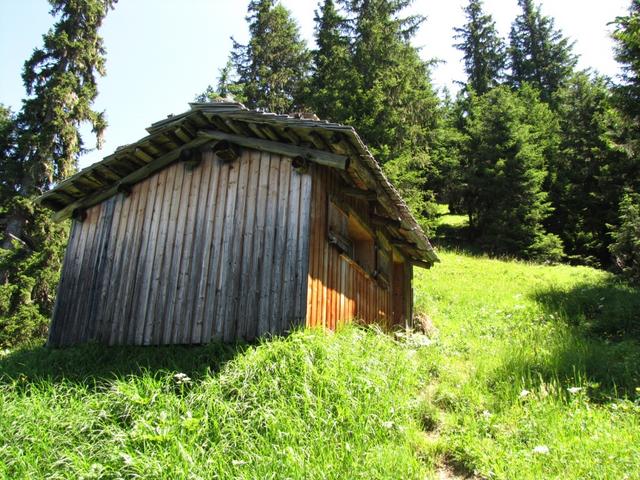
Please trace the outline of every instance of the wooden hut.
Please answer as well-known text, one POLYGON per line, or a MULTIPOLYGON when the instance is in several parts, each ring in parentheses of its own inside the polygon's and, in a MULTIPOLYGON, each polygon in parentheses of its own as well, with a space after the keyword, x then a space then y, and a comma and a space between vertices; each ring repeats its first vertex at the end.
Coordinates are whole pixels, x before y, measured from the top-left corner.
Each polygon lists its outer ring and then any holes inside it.
POLYGON ((236 103, 192 104, 190 110, 151 125, 145 138, 126 146, 57 185, 38 200, 53 211, 55 220, 73 219, 48 342, 55 347, 93 341, 114 344, 154 345, 163 344, 202 344, 218 338, 229 341, 285 332, 302 325, 332 328, 353 318, 390 327, 408 323, 412 310, 412 265, 431 266, 437 259, 431 245, 393 186, 388 181, 374 158, 351 127, 309 119, 251 111, 236 103))

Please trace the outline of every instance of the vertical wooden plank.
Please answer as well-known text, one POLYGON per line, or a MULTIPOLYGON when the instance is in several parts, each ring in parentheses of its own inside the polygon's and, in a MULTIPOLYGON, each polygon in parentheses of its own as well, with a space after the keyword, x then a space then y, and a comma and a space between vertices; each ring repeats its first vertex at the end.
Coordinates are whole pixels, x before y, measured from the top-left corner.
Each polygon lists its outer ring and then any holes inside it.
POLYGON ((93 271, 88 294, 89 300, 89 309, 86 315, 89 320, 87 323, 87 330, 83 336, 89 341, 94 341, 99 339, 100 329, 100 320, 99 313, 102 308, 101 301, 101 294, 107 272, 108 263, 107 252, 109 247, 110 233, 113 221, 114 206, 115 202, 110 198, 102 203, 101 213, 98 226, 99 238, 95 252, 93 271))
POLYGON ((182 180, 177 174, 176 168, 181 168, 175 164, 164 170, 166 180, 163 187, 162 200, 160 207, 158 232, 157 237, 157 246, 153 261, 151 281, 147 310, 145 314, 145 331, 143 341, 144 345, 161 344, 163 336, 162 331, 164 310, 166 305, 166 289, 171 261, 173 234, 175 230, 175 220, 171 215, 173 209, 178 207, 173 202, 176 184, 182 180))
MULTIPOLYGON (((202 163, 205 170, 203 174, 203 184, 201 190, 205 192, 206 196, 203 210, 201 214, 200 220, 204 225, 201 242, 203 249, 201 258, 194 258, 194 260, 202 265, 201 273, 198 278, 198 283, 195 289, 193 301, 194 306, 193 329, 191 338, 193 343, 206 343, 210 339, 203 336, 207 298, 215 294, 206 289, 209 282, 209 276, 215 274, 210 267, 210 263, 213 246, 213 238, 215 223, 215 211, 220 169, 218 162, 214 161, 213 153, 209 151, 203 154, 202 163)), ((205 319, 210 323, 213 319, 205 319)))
POLYGON ((149 188, 149 182, 145 181, 137 184, 132 188, 131 197, 136 199, 135 202, 136 206, 130 219, 131 221, 130 226, 127 231, 127 236, 129 237, 128 246, 125 250, 126 256, 124 276, 121 281, 123 287, 118 306, 119 326, 116 343, 119 344, 133 344, 134 339, 133 337, 134 327, 136 320, 132 314, 132 295, 135 290, 138 262, 141 252, 141 237, 143 226, 149 188))
POLYGON ((114 283, 113 278, 117 275, 119 252, 119 245, 118 240, 124 201, 120 195, 116 195, 109 200, 113 203, 113 219, 109 234, 108 247, 105 254, 106 258, 104 281, 100 291, 100 295, 99 308, 97 313, 98 331, 97 339, 104 344, 109 342, 113 318, 111 314, 114 308, 115 295, 117 291, 117 283, 114 283))
POLYGON ((181 186, 178 197, 178 207, 174 218, 175 222, 175 235, 173 243, 173 249, 170 273, 168 278, 165 315, 165 323, 163 327, 163 344, 172 344, 176 342, 177 338, 177 324, 178 319, 176 315, 177 305, 178 291, 180 287, 180 280, 182 260, 185 247, 185 238, 190 196, 192 175, 188 173, 183 163, 176 165, 176 173, 180 172, 182 177, 181 186))
POLYGON ((69 312, 69 323, 65 326, 64 339, 63 345, 72 345, 77 343, 79 339, 78 335, 78 331, 81 326, 82 319, 79 317, 85 300, 82 294, 85 287, 85 281, 84 277, 86 269, 87 253, 91 246, 95 232, 95 226, 92 222, 95 216, 95 209, 91 209, 87 212, 87 216, 82 223, 82 234, 75 271, 73 292, 72 296, 73 302, 69 312))
POLYGON ((289 197, 289 190, 291 165, 290 160, 285 157, 280 157, 279 168, 279 189, 276 225, 275 245, 273 261, 273 268, 270 299, 273 307, 270 314, 269 331, 273 334, 282 334, 281 328, 283 316, 281 298, 284 279, 284 263, 286 255, 287 241, 288 216, 287 212, 289 197))
POLYGON ((191 319, 190 310, 191 306, 188 302, 191 293, 192 283, 192 276, 197 276, 198 272, 192 268, 193 258, 199 243, 196 233, 199 212, 200 188, 202 181, 203 168, 190 169, 185 164, 185 177, 189 187, 185 208, 183 212, 184 218, 184 231, 182 242, 182 251, 177 278, 174 316, 174 331, 172 337, 172 344, 188 343, 190 328, 189 323, 191 319))
POLYGON ((142 249, 138 261, 138 274, 136 280, 135 296, 133 302, 132 315, 136 318, 134 340, 136 345, 143 345, 148 344, 148 335, 146 331, 148 327, 146 320, 146 316, 149 309, 149 300, 152 288, 152 280, 154 273, 154 265, 157 249, 163 247, 158 247, 158 235, 160 227, 160 220, 166 187, 167 170, 165 169, 146 180, 151 183, 147 201, 143 232, 141 241, 142 249))
POLYGON ((279 302, 281 303, 281 314, 280 323, 278 330, 282 333, 292 330, 295 314, 295 303, 296 277, 295 272, 296 260, 298 253, 298 241, 301 175, 291 168, 291 160, 287 158, 285 161, 288 167, 286 169, 289 173, 288 205, 285 209, 287 219, 285 231, 285 243, 283 255, 283 279, 281 286, 279 302))
POLYGON ((228 267, 228 278, 227 283, 228 287, 225 303, 225 320, 224 337, 225 341, 230 341, 238 339, 237 335, 239 319, 237 314, 240 292, 241 274, 243 250, 244 246, 243 239, 246 220, 247 189, 249 180, 249 172, 251 160, 251 150, 244 150, 239 160, 238 184, 237 182, 235 217, 231 225, 233 232, 233 237, 230 252, 230 261, 228 267))
POLYGON ((255 225, 254 223, 255 232, 253 240, 252 253, 252 273, 250 277, 250 283, 248 288, 246 316, 251 322, 250 327, 247 331, 247 335, 249 339, 255 338, 260 332, 259 324, 260 322, 259 311, 262 271, 264 267, 265 231, 265 227, 267 212, 267 203, 269 187, 270 159, 270 155, 265 152, 261 152, 259 158, 258 166, 259 170, 259 177, 257 191, 255 225))
POLYGON ((267 204, 265 224, 265 237, 264 246, 263 267, 261 272, 260 291, 258 336, 262 336, 270 331, 271 303, 271 292, 272 282, 274 282, 273 265, 276 240, 276 228, 278 201, 280 187, 279 182, 280 177, 279 172, 280 158, 276 155, 270 155, 269 174, 269 184, 267 204))
POLYGON ((251 308, 252 301, 251 297, 254 293, 252 286, 252 280, 256 278, 257 266, 256 257, 254 251, 256 229, 255 229, 259 206, 257 202, 260 176, 261 152, 252 150, 249 157, 249 168, 246 194, 245 217, 245 223, 242 235, 242 252, 239 287, 236 293, 235 297, 237 324, 236 338, 243 338, 250 341, 255 335, 255 323, 257 319, 251 308))
POLYGON ((79 223, 74 220, 71 224, 69 239, 63 262, 60 280, 57 291, 52 318, 51 326, 49 332, 48 345, 56 347, 61 345, 61 338, 64 331, 71 299, 71 291, 75 274, 74 266, 78 252, 81 227, 79 223))
POLYGON ((214 156, 212 160, 218 170, 218 183, 216 189, 215 211, 211 211, 214 217, 213 231, 213 239, 211 243, 211 248, 208 277, 206 287, 207 294, 203 322, 203 341, 208 342, 214 337, 221 338, 219 327, 218 306, 220 302, 222 275, 221 269, 222 261, 222 249, 224 229, 224 220, 226 209, 227 191, 227 187, 231 170, 227 163, 221 163, 221 160, 214 156))
POLYGON ((152 340, 152 344, 166 344, 170 342, 173 324, 171 304, 175 290, 175 281, 177 274, 177 253, 181 247, 181 240, 178 236, 178 226, 181 221, 180 215, 182 194, 185 189, 184 182, 184 164, 174 164, 167 175, 174 176, 173 188, 169 195, 169 205, 165 249, 163 253, 163 264, 158 291, 158 309, 154 321, 152 340))
POLYGON ((310 286, 309 275, 309 253, 311 241, 310 234, 311 230, 310 223, 312 188, 311 177, 309 173, 305 173, 301 175, 300 191, 300 207, 298 227, 298 254, 296 262, 296 273, 295 311, 296 327, 304 326, 307 313, 307 299, 310 286))
POLYGON ((219 295, 217 301, 215 335, 221 337, 226 341, 230 341, 231 331, 231 320, 226 317, 232 285, 230 272, 233 261, 232 253, 233 255, 235 236, 235 221, 239 174, 240 170, 238 161, 233 164, 229 165, 229 175, 226 194, 226 207, 224 215, 224 219, 222 247, 220 259, 218 283, 218 289, 219 295))

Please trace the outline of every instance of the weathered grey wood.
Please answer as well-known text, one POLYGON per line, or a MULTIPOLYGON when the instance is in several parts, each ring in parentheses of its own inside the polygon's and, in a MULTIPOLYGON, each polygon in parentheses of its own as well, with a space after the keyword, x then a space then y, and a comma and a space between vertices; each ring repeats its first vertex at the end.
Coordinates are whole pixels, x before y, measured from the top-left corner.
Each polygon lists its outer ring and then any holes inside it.
POLYGON ((170 323, 165 326, 163 343, 168 344, 172 344, 177 343, 179 324, 179 317, 176 315, 179 297, 179 293, 183 277, 181 270, 182 261, 186 245, 185 239, 189 213, 189 202, 191 198, 191 182, 193 177, 192 172, 187 171, 183 166, 178 166, 177 171, 183 170, 183 179, 178 204, 178 212, 175 220, 176 224, 176 230, 174 242, 174 247, 171 272, 169 276, 168 293, 166 298, 167 306, 166 321, 170 323))
POLYGON ((198 136, 211 140, 225 140, 247 148, 270 152, 279 155, 290 157, 302 156, 313 162, 323 165, 342 170, 346 170, 349 164, 349 157, 335 154, 320 150, 267 140, 225 133, 213 130, 200 130, 198 136))
POLYGON ((78 244, 81 228, 77 222, 72 222, 70 229, 70 234, 67 248, 65 252, 58 289, 58 294, 54 305, 53 314, 54 320, 49 331, 48 342, 49 345, 59 345, 61 335, 64 330, 64 326, 66 318, 66 309, 69 303, 68 292, 72 283, 75 278, 75 273, 73 266, 78 249, 78 244))
POLYGON ((282 288, 279 300, 281 303, 281 312, 280 325, 277 327, 279 332, 286 332, 290 330, 295 312, 295 270, 299 244, 298 239, 300 196, 300 191, 301 175, 291 169, 289 161, 285 161, 289 166, 289 170, 286 174, 289 178, 288 206, 286 210, 287 224, 285 231, 285 246, 283 258, 283 273, 282 288))
POLYGON ((212 212, 214 216, 214 231, 211 249, 207 287, 208 294, 204 314, 205 321, 204 325, 203 340, 208 341, 213 338, 221 339, 221 320, 218 313, 218 306, 220 302, 222 286, 221 287, 222 277, 222 249, 224 234, 224 218, 226 210, 227 190, 231 168, 230 164, 220 164, 219 160, 214 160, 219 171, 216 198, 215 211, 212 212))
POLYGON ((168 274, 168 269, 170 262, 169 258, 172 251, 169 240, 170 231, 174 231, 170 215, 173 203, 173 195, 178 179, 175 171, 176 164, 166 169, 166 181, 164 187, 163 198, 159 220, 159 227, 156 251, 153 264, 153 272, 148 310, 145 315, 145 331, 144 340, 145 344, 160 344, 163 319, 165 296, 165 290, 168 274))
POLYGON ((216 313, 216 324, 215 335, 220 337, 227 341, 231 339, 231 332, 236 329, 231 324, 232 320, 226 317, 228 302, 231 295, 230 275, 229 273, 233 260, 232 255, 235 238, 235 230, 234 225, 235 219, 239 173, 239 169, 237 163, 230 166, 229 178, 227 185, 227 192, 226 209, 224 217, 223 239, 219 269, 219 283, 218 287, 219 295, 218 303, 216 313))
POLYGON ((303 326, 305 321, 307 304, 308 284, 309 280, 308 275, 310 240, 310 221, 312 190, 312 181, 310 173, 302 173, 300 183, 300 208, 298 224, 298 234, 297 238, 298 246, 298 253, 296 261, 295 295, 294 316, 296 323, 295 327, 303 326))
POLYGON ((289 188, 291 173, 291 169, 290 160, 281 160, 279 167, 279 182, 278 207, 276 225, 276 240, 272 274, 271 293, 270 297, 273 304, 270 317, 270 324, 269 329, 270 333, 275 334, 281 333, 281 328, 283 315, 282 306, 280 299, 281 291, 284 279, 284 263, 286 258, 287 242, 287 231, 289 216, 287 211, 289 198, 289 188))
POLYGON ((128 241, 128 248, 124 249, 126 269, 124 271, 124 277, 121 281, 123 287, 122 294, 119 300, 119 308, 116 320, 119 324, 118 335, 116 342, 118 344, 133 344, 134 338, 134 334, 135 319, 132 314, 132 297, 135 289, 138 264, 138 260, 141 254, 141 242, 142 230, 144 225, 145 213, 149 188, 149 182, 142 182, 134 187, 131 198, 135 198, 133 203, 136 205, 130 226, 127 231, 128 241))
MULTIPOLYGON (((73 290, 71 307, 68 311, 69 319, 69 323, 65 330, 63 345, 74 345, 78 340, 78 331, 81 326, 81 321, 79 314, 86 300, 82 293, 86 287, 84 280, 85 270, 85 264, 90 253, 90 249, 95 231, 91 222, 81 222, 83 233, 79 249, 78 261, 76 265, 76 270, 75 285, 73 290)), ((92 214, 92 218, 95 217, 95 210, 92 214)))
POLYGON ((81 336, 84 341, 94 341, 98 339, 99 333, 99 317, 101 294, 107 263, 106 252, 109 245, 109 234, 113 220, 114 202, 107 201, 100 205, 101 209, 100 216, 96 225, 97 231, 96 236, 98 239, 94 254, 95 256, 90 282, 88 286, 88 311, 82 315, 86 319, 83 323, 85 328, 81 336))
MULTIPOLYGON (((191 319, 189 301, 193 292, 195 277, 199 275, 199 271, 193 263, 194 257, 202 240, 197 234, 198 223, 201 223, 199 216, 200 204, 200 190, 204 169, 199 168, 190 172, 191 176, 191 186, 189 194, 189 203, 187 209, 187 216, 183 249, 183 255, 179 277, 179 288, 176 307, 176 343, 190 343, 190 327, 189 323, 191 319)), ((201 249, 199 255, 201 259, 201 249)))
POLYGON ((135 345, 142 345, 144 339, 145 319, 151 280, 153 261, 155 254, 155 248, 157 244, 157 232, 159 209, 162 202, 164 183, 166 176, 165 170, 149 178, 148 182, 150 186, 147 195, 144 220, 141 239, 141 248, 137 260, 137 272, 132 297, 131 317, 134 321, 133 336, 135 345))
POLYGON ((236 292, 236 314, 238 322, 236 338, 250 339, 254 334, 249 332, 251 323, 249 315, 251 288, 251 281, 256 275, 256 265, 254 261, 253 250, 256 218, 258 213, 257 201, 261 162, 261 153, 257 151, 251 151, 249 155, 249 171, 246 191, 245 222, 242 235, 242 244, 241 269, 239 275, 239 284, 236 292))
POLYGON ((243 250, 244 245, 243 240, 244 231, 246 223, 246 216, 247 190, 249 179, 251 156, 251 151, 245 151, 240 159, 238 183, 236 202, 235 217, 233 228, 235 234, 232 247, 230 267, 228 280, 229 292, 226 302, 225 319, 225 340, 230 341, 237 338, 238 326, 240 320, 237 315, 239 300, 239 296, 243 250))
MULTIPOLYGON (((161 170, 177 160, 183 150, 190 148, 196 148, 210 141, 205 137, 198 137, 190 142, 174 149, 142 167, 137 169, 123 178, 118 184, 133 185, 147 178, 153 174, 161 170)), ((97 204, 109 198, 118 192, 118 185, 113 185, 103 190, 93 193, 78 200, 55 213, 52 217, 55 221, 61 221, 69 217, 75 209, 85 209, 97 204)), ((47 197, 43 195, 38 201, 43 202, 47 197)))
POLYGON ((269 178, 269 185, 266 216, 265 223, 265 234, 263 258, 260 286, 260 296, 258 322, 258 335, 262 336, 269 333, 271 309, 271 288, 273 277, 273 261, 275 253, 276 222, 277 216, 279 181, 279 169, 280 157, 275 155, 270 155, 269 178))
POLYGON ((255 338, 259 333, 259 325, 260 321, 259 312, 261 281, 262 276, 265 239, 265 229, 267 206, 267 201, 269 188, 270 154, 261 151, 258 164, 259 170, 259 176, 257 188, 256 207, 256 214, 252 250, 252 274, 249 278, 249 284, 247 288, 247 302, 246 316, 248 324, 247 329, 247 336, 249 340, 255 338))
POLYGON ((202 187, 205 197, 201 200, 203 204, 201 221, 204 225, 202 232, 201 244, 203 249, 201 258, 195 258, 195 261, 201 265, 201 274, 195 278, 196 284, 193 294, 193 312, 191 342, 195 344, 208 342, 203 337, 204 314, 208 292, 206 288, 210 273, 210 261, 213 244, 214 217, 215 202, 217 191, 219 174, 220 170, 210 153, 203 153, 203 168, 208 175, 203 174, 206 183, 202 187))

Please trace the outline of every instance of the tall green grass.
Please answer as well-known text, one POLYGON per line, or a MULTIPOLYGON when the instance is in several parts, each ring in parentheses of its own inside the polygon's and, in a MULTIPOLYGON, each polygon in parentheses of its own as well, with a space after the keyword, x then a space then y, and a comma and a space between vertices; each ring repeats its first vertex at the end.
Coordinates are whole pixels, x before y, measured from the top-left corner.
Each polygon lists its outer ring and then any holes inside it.
POLYGON ((256 478, 423 478, 429 466, 414 453, 420 427, 414 420, 416 391, 430 369, 418 350, 371 329, 348 328, 332 336, 314 331, 297 332, 285 339, 275 339, 256 346, 141 349, 110 349, 94 345, 62 351, 49 351, 39 348, 7 354, 0 362, 0 478, 162 478, 171 479, 256 478))

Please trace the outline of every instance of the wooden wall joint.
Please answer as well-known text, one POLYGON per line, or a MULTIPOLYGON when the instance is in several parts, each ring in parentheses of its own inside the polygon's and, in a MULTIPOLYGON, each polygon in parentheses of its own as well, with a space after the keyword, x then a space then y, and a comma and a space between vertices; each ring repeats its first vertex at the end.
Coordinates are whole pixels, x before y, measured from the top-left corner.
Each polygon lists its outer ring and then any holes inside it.
POLYGON ((80 208, 76 208, 72 213, 72 218, 76 221, 81 223, 85 221, 87 217, 87 214, 86 209, 80 208))

